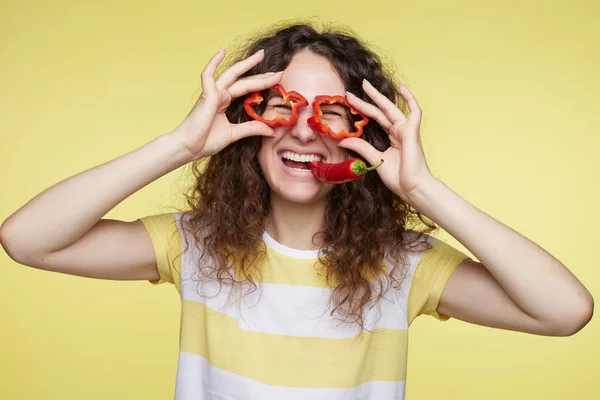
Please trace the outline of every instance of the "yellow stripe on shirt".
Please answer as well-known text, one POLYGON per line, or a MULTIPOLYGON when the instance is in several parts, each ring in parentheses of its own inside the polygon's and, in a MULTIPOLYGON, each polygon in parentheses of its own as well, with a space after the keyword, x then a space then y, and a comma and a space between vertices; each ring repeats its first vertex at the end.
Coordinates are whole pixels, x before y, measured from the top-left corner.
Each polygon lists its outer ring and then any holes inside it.
MULTIPOLYGON (((282 284, 300 286, 306 286, 322 288, 331 288, 338 284, 334 276, 328 285, 326 278, 326 270, 322 263, 316 258, 296 258, 280 253, 273 249, 267 246, 267 258, 261 269, 261 282, 277 284, 282 284)), ((381 266, 381 271, 385 271, 386 266, 383 260, 381 266)), ((370 280, 372 279, 371 274, 367 273, 364 275, 370 280)))
POLYGON ((373 380, 384 381, 400 381, 406 379, 405 353, 407 346, 408 330, 380 329, 370 332, 364 332, 354 339, 331 339, 311 337, 287 336, 242 330, 235 319, 207 307, 202 302, 182 299, 181 350, 202 356, 213 366, 269 385, 315 388, 350 388, 373 380))
POLYGON ((297 258, 285 255, 267 247, 267 258, 262 267, 261 274, 261 282, 268 283, 307 286, 323 288, 330 287, 327 283, 324 276, 325 273, 322 265, 317 258, 309 259, 297 258), (277 266, 277 268, 272 268, 272 266, 277 266))

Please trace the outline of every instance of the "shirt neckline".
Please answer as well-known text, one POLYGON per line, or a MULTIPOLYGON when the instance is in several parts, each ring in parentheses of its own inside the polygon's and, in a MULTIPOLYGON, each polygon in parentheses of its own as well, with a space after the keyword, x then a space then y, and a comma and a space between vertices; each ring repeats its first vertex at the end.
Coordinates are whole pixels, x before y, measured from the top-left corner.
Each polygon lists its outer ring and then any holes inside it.
POLYGON ((318 258, 323 255, 323 251, 321 249, 313 250, 301 250, 288 247, 278 242, 269 235, 265 230, 263 233, 263 239, 266 245, 276 251, 285 255, 297 258, 301 258, 308 259, 318 258))

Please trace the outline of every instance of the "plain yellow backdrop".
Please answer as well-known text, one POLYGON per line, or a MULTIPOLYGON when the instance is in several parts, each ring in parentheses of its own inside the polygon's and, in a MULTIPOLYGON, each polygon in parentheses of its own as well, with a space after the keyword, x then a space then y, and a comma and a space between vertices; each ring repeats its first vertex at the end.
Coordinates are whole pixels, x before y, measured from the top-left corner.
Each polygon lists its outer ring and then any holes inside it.
MULTIPOLYGON (((432 173, 471 203, 536 242, 569 267, 598 299, 600 295, 598 230, 600 123, 599 3, 595 0, 543 1, 372 1, 356 2, 333 0, 318 2, 294 1, 105 1, 101 2, 1 0, 0 5, 0 221, 44 189, 68 177, 129 152, 176 127, 190 109, 200 88, 200 73, 207 61, 221 46, 232 48, 249 33, 286 19, 311 18, 350 27, 389 62, 418 99, 423 110, 422 140, 432 173)), ((0 251, 0 399, 164 399, 173 397, 178 349, 179 299, 173 286, 152 287, 149 283, 102 281, 40 271, 17 264, 0 251)), ((411 326, 407 395, 408 399, 600 399, 597 370, 600 359, 600 330, 597 318, 575 336, 563 338, 544 337, 474 326, 454 319, 443 323, 425 315, 411 326)), ((131 221, 145 215, 171 211, 170 205, 183 206, 182 192, 186 172, 183 167, 149 185, 117 206, 105 217, 131 221)), ((440 237, 465 252, 469 251, 444 231, 440 237)))

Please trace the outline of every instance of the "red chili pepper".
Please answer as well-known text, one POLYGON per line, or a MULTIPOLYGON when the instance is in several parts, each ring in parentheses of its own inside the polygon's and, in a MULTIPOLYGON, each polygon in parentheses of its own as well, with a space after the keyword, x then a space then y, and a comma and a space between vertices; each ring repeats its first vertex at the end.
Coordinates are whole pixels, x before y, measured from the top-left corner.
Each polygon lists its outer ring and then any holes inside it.
POLYGON ((340 163, 324 163, 320 161, 312 161, 308 162, 308 166, 312 173, 320 180, 327 183, 332 183, 336 184, 349 182, 363 177, 369 171, 375 170, 377 168, 385 161, 382 159, 379 164, 369 167, 359 158, 352 158, 340 163))
POLYGON ((341 139, 351 137, 358 137, 362 135, 363 127, 368 123, 369 118, 352 107, 343 96, 327 96, 324 95, 320 96, 316 96, 313 102, 314 115, 307 119, 307 123, 317 131, 324 134, 328 134, 335 139, 341 139), (329 126, 321 121, 323 113, 321 109, 321 103, 331 104, 338 103, 346 105, 350 110, 352 114, 358 114, 362 116, 362 120, 354 122, 354 127, 357 131, 351 132, 342 131, 337 133, 332 131, 329 126))
POLYGON ((271 127, 275 127, 280 125, 285 126, 292 126, 296 123, 298 118, 299 108, 307 106, 309 102, 301 95, 295 91, 286 92, 286 91, 281 85, 277 84, 272 88, 282 94, 284 104, 290 102, 292 110, 292 114, 289 120, 280 115, 271 120, 266 120, 254 110, 253 106, 261 103, 264 99, 260 91, 254 92, 244 101, 244 107, 247 113, 254 119, 262 122, 271 127))

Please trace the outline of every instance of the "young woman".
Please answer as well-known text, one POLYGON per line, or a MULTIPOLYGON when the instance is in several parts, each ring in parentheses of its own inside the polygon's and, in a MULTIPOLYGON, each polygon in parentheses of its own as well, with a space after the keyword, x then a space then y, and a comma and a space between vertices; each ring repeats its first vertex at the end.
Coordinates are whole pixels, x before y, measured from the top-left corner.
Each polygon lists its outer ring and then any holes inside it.
POLYGON ((88 277, 174 283, 182 297, 181 334, 176 399, 404 399, 408 326, 418 315, 429 314, 443 321, 451 317, 486 326, 552 336, 573 335, 592 318, 593 300, 589 292, 565 266, 531 241, 468 203, 429 172, 420 140, 421 109, 405 85, 398 87, 384 70, 378 57, 353 37, 337 32, 320 33, 308 25, 295 25, 274 31, 252 42, 245 55, 216 77, 216 71, 226 55, 222 48, 208 63, 202 73, 202 95, 178 128, 121 157, 66 179, 37 196, 3 222, 0 238, 8 254, 18 262, 38 268, 88 277), (190 210, 144 217, 133 222, 101 219, 107 212, 136 191, 169 172, 192 161, 197 180, 188 201, 190 210), (316 179, 307 161, 338 163, 354 155, 379 168, 356 180, 336 185, 316 179), (361 136, 342 139, 320 131, 313 121, 316 113, 334 132, 355 130, 355 119, 369 118, 361 136), (478 258, 480 263, 429 235, 439 224, 478 258), (253 92, 261 92, 264 100, 251 110, 243 104, 253 92), (320 96, 342 96, 349 105, 333 102, 314 107, 320 96), (294 123, 268 126, 277 116, 294 123), (296 92, 296 99, 288 101, 288 92, 296 92))

